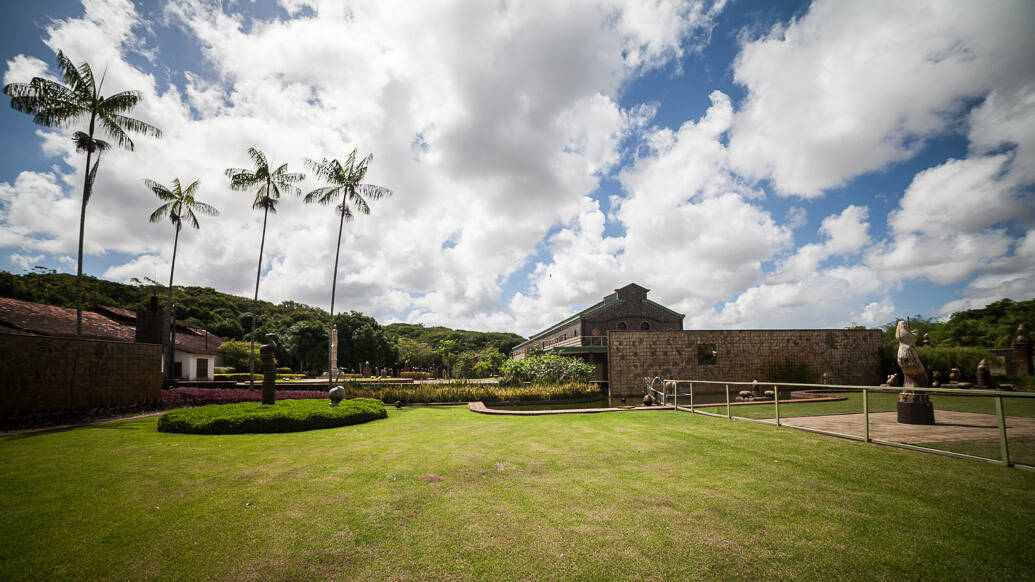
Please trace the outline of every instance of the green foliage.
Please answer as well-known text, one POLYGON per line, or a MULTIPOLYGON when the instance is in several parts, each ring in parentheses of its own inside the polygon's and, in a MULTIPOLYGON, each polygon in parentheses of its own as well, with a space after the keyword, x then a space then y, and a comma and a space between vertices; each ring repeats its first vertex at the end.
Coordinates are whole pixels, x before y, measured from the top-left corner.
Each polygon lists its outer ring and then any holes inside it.
POLYGON ((592 378, 595 371, 594 366, 578 358, 553 355, 537 355, 518 360, 507 360, 499 367, 502 375, 501 384, 515 386, 528 381, 534 384, 551 384, 588 383, 592 378))
POLYGON ((233 367, 224 366, 217 366, 213 368, 214 375, 235 373, 233 367))
MULTIPOLYGON (((978 309, 974 309, 953 313, 946 322, 918 316, 909 318, 910 329, 922 335, 927 332, 930 336, 932 346, 939 347, 965 347, 1002 348, 1011 346, 1016 336, 1017 325, 1024 324, 1030 329, 1035 325, 1035 299, 1016 302, 1010 299, 1003 299, 978 309)), ((897 321, 883 325, 885 346, 892 344, 898 348, 894 336, 897 321)))
POLYGON ((338 330, 338 366, 345 370, 362 370, 367 361, 374 368, 395 366, 398 354, 394 343, 375 319, 355 311, 335 314, 334 320, 338 330))
POLYGON ((169 411, 158 418, 157 431, 194 434, 227 434, 296 432, 358 424, 388 417, 382 402, 369 399, 358 399, 343 401, 339 407, 330 408, 327 401, 320 399, 284 400, 268 406, 253 402, 230 404, 217 404, 169 411))
MULTIPOLYGON (((232 373, 213 373, 213 380, 218 381, 228 381, 245 382, 249 380, 249 372, 234 372, 232 373)), ((303 379, 307 377, 305 374, 287 373, 282 373, 278 372, 276 375, 276 380, 292 380, 303 379)), ((256 382, 261 382, 265 376, 261 373, 256 373, 254 376, 256 382)))
POLYGON ((970 347, 948 347, 918 346, 917 352, 927 371, 929 379, 933 378, 932 372, 938 371, 940 382, 947 382, 952 368, 959 368, 965 380, 972 381, 976 380, 976 372, 979 362, 983 359, 987 359, 991 365, 1002 360, 985 349, 970 347))
POLYGON ((279 345, 285 356, 296 364, 299 371, 306 372, 317 366, 321 371, 326 370, 327 364, 329 341, 326 326, 327 324, 308 319, 299 321, 288 328, 285 333, 281 335, 279 345))
MULTIPOLYGON (((250 371, 249 353, 251 346, 251 342, 244 340, 230 340, 225 342, 220 346, 219 350, 223 357, 223 362, 226 367, 232 368, 237 371, 250 371)), ((254 348, 251 352, 251 357, 254 361, 256 370, 261 370, 261 363, 259 351, 260 343, 256 342, 254 348)))
POLYGON ((463 330, 454 330, 443 327, 426 327, 421 324, 394 323, 384 326, 385 331, 399 338, 404 338, 427 345, 432 350, 439 349, 441 341, 452 340, 455 352, 474 351, 479 351, 486 348, 494 347, 503 354, 509 354, 514 347, 524 341, 523 337, 512 333, 490 332, 478 332, 463 330))
POLYGON ((599 396, 600 392, 596 386, 585 383, 570 383, 550 385, 541 384, 514 386, 506 386, 489 383, 470 383, 462 382, 365 386, 357 381, 344 384, 347 395, 369 398, 376 398, 387 403, 399 401, 406 403, 465 402, 477 401, 496 402, 505 402, 576 399, 599 396))

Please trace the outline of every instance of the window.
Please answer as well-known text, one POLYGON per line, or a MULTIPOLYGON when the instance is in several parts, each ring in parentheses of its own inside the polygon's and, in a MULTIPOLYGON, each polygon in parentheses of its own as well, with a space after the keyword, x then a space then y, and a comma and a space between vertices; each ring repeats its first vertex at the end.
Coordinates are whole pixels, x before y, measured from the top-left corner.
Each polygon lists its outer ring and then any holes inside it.
POLYGON ((196 377, 200 379, 208 379, 208 359, 203 358, 199 358, 196 362, 196 377))
POLYGON ((640 330, 643 331, 647 331, 651 330, 650 323, 646 321, 642 321, 640 325, 640 330))
POLYGON ((619 330, 627 330, 627 326, 625 322, 619 322, 617 325, 616 329, 619 330))
POLYGON ((697 344, 698 365, 713 365, 717 363, 717 352, 714 344, 697 344))

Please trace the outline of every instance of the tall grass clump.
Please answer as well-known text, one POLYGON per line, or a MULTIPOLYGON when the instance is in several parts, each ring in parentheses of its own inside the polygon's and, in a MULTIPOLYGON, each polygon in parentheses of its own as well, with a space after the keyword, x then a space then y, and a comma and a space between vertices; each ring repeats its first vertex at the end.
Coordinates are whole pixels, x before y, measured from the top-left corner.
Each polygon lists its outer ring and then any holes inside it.
POLYGON ((578 358, 553 355, 535 355, 519 360, 512 359, 503 363, 500 369, 501 373, 500 383, 507 386, 517 386, 527 382, 535 385, 548 385, 578 383, 588 383, 592 378, 596 367, 578 358))
POLYGON ((572 382, 553 385, 529 385, 507 386, 499 384, 456 382, 436 384, 390 385, 367 386, 354 382, 349 382, 344 385, 348 397, 374 398, 389 403, 395 402, 412 403, 467 402, 479 401, 494 402, 507 402, 578 399, 599 396, 599 390, 595 385, 572 382))

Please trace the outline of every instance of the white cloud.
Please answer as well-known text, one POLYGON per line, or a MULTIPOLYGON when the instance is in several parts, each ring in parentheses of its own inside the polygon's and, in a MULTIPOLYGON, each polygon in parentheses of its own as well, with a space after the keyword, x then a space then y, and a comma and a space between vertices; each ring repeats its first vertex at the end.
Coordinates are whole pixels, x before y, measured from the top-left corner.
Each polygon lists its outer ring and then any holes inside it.
POLYGON ((947 131, 967 100, 979 99, 1030 80, 1035 70, 1035 6, 1029 2, 963 3, 937 2, 828 1, 815 1, 806 15, 788 25, 778 25, 768 35, 745 44, 733 67, 736 81, 748 88, 749 96, 737 116, 729 142, 733 164, 746 175, 756 179, 771 178, 778 192, 811 198, 845 183, 848 179, 915 155, 927 138, 947 131))
POLYGON ((19 54, 6 62, 7 69, 3 77, 3 84, 5 85, 12 83, 28 83, 32 78, 39 77, 48 78, 53 80, 53 76, 49 71, 47 63, 37 58, 19 54))

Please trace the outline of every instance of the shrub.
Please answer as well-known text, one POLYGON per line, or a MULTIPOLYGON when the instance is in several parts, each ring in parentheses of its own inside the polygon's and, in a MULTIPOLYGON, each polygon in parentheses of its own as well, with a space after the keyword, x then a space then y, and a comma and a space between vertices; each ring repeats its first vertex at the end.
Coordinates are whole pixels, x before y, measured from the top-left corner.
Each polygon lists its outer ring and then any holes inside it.
POLYGON ((226 434, 294 432, 351 425, 388 417, 382 402, 370 399, 356 399, 343 402, 339 407, 329 407, 327 402, 322 400, 284 400, 269 406, 251 402, 180 409, 168 412, 158 418, 158 431, 195 434, 226 434))
POLYGON ((292 369, 288 367, 279 367, 275 369, 278 374, 285 374, 283 375, 291 374, 293 373, 292 369))
POLYGON ((403 378, 411 378, 417 380, 423 380, 430 379, 433 375, 429 372, 417 371, 404 371, 399 375, 403 378))
POLYGON ((501 384, 515 386, 528 381, 533 384, 554 384, 587 383, 591 380, 595 370, 594 366, 578 358, 553 355, 535 355, 519 360, 512 359, 504 362, 500 368, 501 374, 501 384))
POLYGON ((349 382, 344 385, 348 396, 376 398, 388 403, 399 401, 406 403, 461 402, 484 401, 492 402, 519 401, 560 400, 594 397, 600 395, 599 387, 586 383, 570 383, 554 385, 522 385, 510 387, 497 384, 456 382, 436 384, 415 384, 367 386, 357 382, 349 382))
POLYGON ((926 369, 930 380, 933 371, 939 371, 939 381, 948 382, 951 369, 955 367, 960 369, 964 377, 970 381, 976 380, 977 367, 982 359, 987 359, 991 365, 1002 360, 985 349, 972 347, 944 347, 918 346, 917 352, 926 369))
POLYGON ((236 371, 233 367, 223 366, 217 366, 212 369, 215 375, 221 374, 226 374, 233 373, 236 371))
MULTIPOLYGON (((246 372, 242 373, 217 373, 213 374, 213 379, 218 380, 244 382, 249 381, 249 374, 246 372)), ((304 374, 283 374, 279 373, 275 376, 277 380, 284 380, 301 379, 307 376, 304 374)), ((264 377, 262 373, 256 373, 254 376, 256 382, 262 381, 264 377)))

